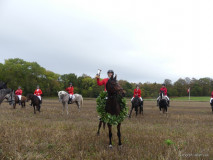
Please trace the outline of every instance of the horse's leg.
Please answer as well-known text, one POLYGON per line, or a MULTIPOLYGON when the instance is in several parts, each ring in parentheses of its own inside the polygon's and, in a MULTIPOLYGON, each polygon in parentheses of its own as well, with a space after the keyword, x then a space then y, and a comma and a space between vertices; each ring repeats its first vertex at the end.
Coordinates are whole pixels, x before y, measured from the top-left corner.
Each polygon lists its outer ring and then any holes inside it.
POLYGON ((39 103, 38 108, 39 113, 40 111, 40 109, 41 107, 39 103))
POLYGON ((34 114, 36 114, 36 110, 35 105, 33 105, 34 109, 34 114))
POLYGON ((140 106, 140 114, 144 115, 143 114, 143 106, 140 106))
POLYGON ((16 101, 13 105, 14 110, 16 107, 16 101))
POLYGON ((131 114, 133 109, 133 106, 132 106, 130 111, 129 118, 131 118, 131 114))
POLYGON ((112 148, 112 124, 111 126, 108 122, 109 135, 109 147, 112 148))
POLYGON ((117 126, 117 134, 119 141, 118 145, 121 146, 122 145, 121 140, 121 134, 120 130, 121 124, 120 122, 117 126))
POLYGON ((138 106, 135 107, 136 115, 137 117, 138 111, 138 106))
POLYGON ((80 111, 80 102, 75 101, 77 102, 76 103, 78 107, 79 113, 80 111))
POLYGON ((212 114, 213 112, 213 105, 212 107, 212 114))
POLYGON ((66 107, 67 115, 69 114, 68 109, 68 103, 65 104, 66 107))
POLYGON ((100 120, 99 122, 97 134, 99 137, 100 133, 100 129, 102 125, 102 121, 100 120))

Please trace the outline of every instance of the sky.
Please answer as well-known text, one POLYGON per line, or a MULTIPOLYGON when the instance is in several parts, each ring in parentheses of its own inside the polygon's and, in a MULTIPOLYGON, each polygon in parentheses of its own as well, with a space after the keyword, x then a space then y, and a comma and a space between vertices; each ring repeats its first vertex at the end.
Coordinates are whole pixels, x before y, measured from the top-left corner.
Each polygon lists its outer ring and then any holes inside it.
POLYGON ((119 79, 127 80, 131 82, 154 82, 161 83, 166 79, 170 79, 174 82, 180 78, 190 77, 199 78, 209 77, 213 78, 213 73, 211 72, 213 57, 213 1, 209 0, 138 0, 109 0, 105 1, 99 0, 18 0, 0 0, 0 63, 4 63, 5 59, 14 58, 20 58, 30 62, 36 62, 48 70, 61 74, 75 73, 79 76, 85 74, 94 77, 98 69, 102 69, 101 77, 104 78, 108 69, 113 69, 117 75, 119 79))

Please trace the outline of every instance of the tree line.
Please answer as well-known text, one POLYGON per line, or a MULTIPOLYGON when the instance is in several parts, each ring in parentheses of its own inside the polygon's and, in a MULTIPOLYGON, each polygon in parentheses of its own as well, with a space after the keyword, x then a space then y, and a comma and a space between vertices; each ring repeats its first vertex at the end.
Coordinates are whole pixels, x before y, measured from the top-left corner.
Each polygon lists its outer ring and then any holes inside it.
MULTIPOLYGON (((35 62, 27 62, 22 59, 17 58, 13 59, 7 59, 4 64, 0 63, 0 81, 8 82, 8 87, 15 89, 21 86, 23 91, 23 95, 26 95, 28 93, 33 93, 37 85, 39 85, 43 92, 43 96, 47 96, 48 97, 53 96, 57 96, 57 91, 65 90, 71 81, 75 89, 74 93, 78 93, 83 95, 83 97, 97 97, 100 92, 104 90, 104 86, 98 86, 96 82, 96 78, 89 76, 85 74, 78 76, 74 73, 65 74, 61 75, 45 69, 35 62)), ((168 90, 168 96, 173 97, 182 96, 186 96, 188 95, 187 91, 190 86, 191 90, 191 96, 210 96, 213 89, 213 79, 208 77, 204 78, 197 79, 193 78, 191 79, 187 77, 185 78, 180 78, 174 83, 169 79, 165 79, 164 82, 168 90)), ((157 97, 162 84, 146 82, 147 83, 139 83, 140 88, 142 92, 142 96, 146 98, 155 98, 157 97)), ((133 91, 136 87, 137 83, 131 83, 125 80, 119 80, 119 84, 123 87, 126 92, 126 97, 133 97, 133 91)))

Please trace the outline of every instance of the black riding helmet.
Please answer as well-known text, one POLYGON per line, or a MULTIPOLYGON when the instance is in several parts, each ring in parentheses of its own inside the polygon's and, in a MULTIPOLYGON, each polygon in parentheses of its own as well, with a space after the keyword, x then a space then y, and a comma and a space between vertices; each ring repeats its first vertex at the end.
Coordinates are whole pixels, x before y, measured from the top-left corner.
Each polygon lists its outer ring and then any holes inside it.
POLYGON ((108 70, 107 74, 108 73, 112 73, 114 76, 114 71, 112 70, 108 70))
POLYGON ((72 85, 71 81, 69 84, 70 85, 72 85))
POLYGON ((162 84, 162 86, 165 86, 165 84, 162 84))

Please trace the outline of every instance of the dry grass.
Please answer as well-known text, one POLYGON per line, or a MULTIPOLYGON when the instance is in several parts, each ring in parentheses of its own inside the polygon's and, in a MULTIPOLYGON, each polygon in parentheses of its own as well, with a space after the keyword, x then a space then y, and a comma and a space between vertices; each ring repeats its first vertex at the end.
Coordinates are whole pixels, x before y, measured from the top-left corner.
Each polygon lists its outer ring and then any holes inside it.
POLYGON ((193 160, 196 159, 213 159, 213 115, 211 112, 209 104, 204 102, 171 102, 168 115, 164 115, 160 114, 155 102, 150 101, 145 102, 144 111, 144 116, 135 117, 135 112, 131 119, 126 119, 122 124, 122 139, 123 145, 121 149, 117 147, 118 139, 117 141, 116 127, 113 127, 113 149, 108 149, 108 129, 102 130, 100 137, 96 136, 98 121, 96 109, 96 104, 95 100, 84 100, 84 105, 80 113, 76 106, 71 104, 70 115, 62 115, 62 105, 56 100, 44 100, 40 114, 33 115, 33 108, 27 104, 26 109, 21 109, 19 105, 15 110, 5 102, 0 107, 0 159, 37 159, 41 160, 46 159, 60 160, 71 159, 116 159, 148 159, 152 160, 157 159, 161 160, 166 159, 170 160, 181 159, 193 160), (175 143, 170 145, 164 142, 168 139, 175 143))

